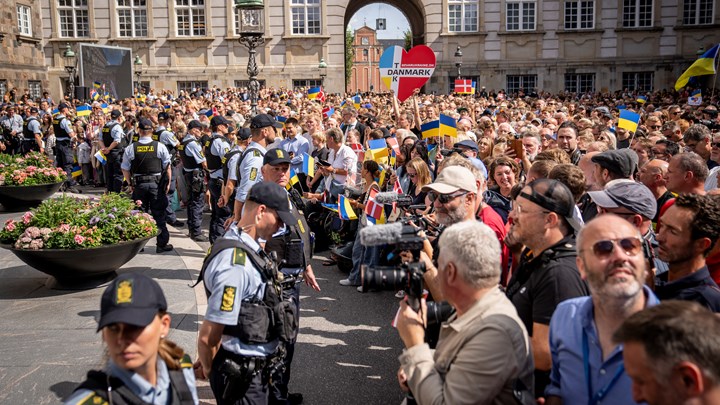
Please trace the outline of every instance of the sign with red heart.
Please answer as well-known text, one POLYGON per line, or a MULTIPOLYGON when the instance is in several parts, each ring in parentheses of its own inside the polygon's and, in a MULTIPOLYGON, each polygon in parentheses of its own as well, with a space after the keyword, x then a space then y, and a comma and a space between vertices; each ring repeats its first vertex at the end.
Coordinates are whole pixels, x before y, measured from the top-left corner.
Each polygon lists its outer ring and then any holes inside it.
POLYGON ((436 58, 435 54, 431 48, 425 45, 418 45, 406 52, 402 47, 396 46, 390 47, 385 50, 382 55, 379 62, 379 68, 382 81, 388 89, 393 90, 397 98, 402 102, 412 95, 414 89, 422 87, 429 79, 433 74, 436 64, 436 58))

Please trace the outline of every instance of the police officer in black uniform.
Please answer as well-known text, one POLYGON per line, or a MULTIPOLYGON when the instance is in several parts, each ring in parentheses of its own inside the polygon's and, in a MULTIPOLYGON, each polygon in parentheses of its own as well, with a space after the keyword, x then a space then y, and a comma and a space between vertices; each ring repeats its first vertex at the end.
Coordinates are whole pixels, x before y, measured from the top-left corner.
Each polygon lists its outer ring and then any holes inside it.
POLYGON ((126 145, 126 136, 123 130, 122 124, 123 120, 122 113, 118 110, 113 110, 110 115, 112 119, 105 124, 102 130, 102 142, 104 146, 101 151, 106 158, 106 163, 104 169, 107 191, 119 193, 122 189, 123 181, 123 174, 120 167, 122 159, 122 154, 126 145))
POLYGON ((171 156, 163 144, 152 139, 152 122, 144 117, 139 122, 138 128, 140 137, 138 142, 134 142, 125 149, 121 166, 125 180, 130 184, 133 200, 140 200, 144 209, 149 209, 155 221, 160 232, 157 238, 156 252, 161 253, 173 250, 173 246, 169 244, 169 235, 166 224, 167 192, 169 188, 169 183, 171 156))
POLYGON ((166 210, 167 223, 175 227, 180 227, 184 226, 184 222, 177 219, 176 215, 171 203, 174 194, 176 190, 177 165, 179 161, 177 154, 177 147, 180 143, 173 132, 166 128, 171 125, 170 115, 165 111, 158 113, 158 127, 154 130, 153 135, 156 136, 158 141, 164 144, 171 156, 171 167, 170 186, 167 192, 166 198, 168 199, 168 204, 166 210))
MULTIPOLYGON (((321 290, 315 278, 310 262, 312 255, 312 236, 307 223, 301 210, 304 205, 297 190, 291 187, 287 192, 289 206, 295 222, 282 226, 265 245, 265 252, 273 252, 277 255, 280 271, 289 278, 304 278, 305 283, 317 291, 321 290)), ((298 404, 302 402, 302 395, 298 393, 289 394, 288 387, 290 376, 290 368, 294 353, 295 340, 286 343, 286 353, 283 370, 279 370, 272 377, 273 383, 270 393, 270 405, 298 404)), ((268 150, 264 156, 263 165, 261 169, 264 181, 274 182, 287 190, 291 160, 288 152, 279 148, 268 150)), ((299 314, 300 294, 299 283, 295 283, 287 292, 296 308, 296 322, 299 322, 299 314)))
POLYGON ((214 116, 211 120, 211 127, 212 133, 211 137, 204 145, 204 153, 207 160, 207 167, 209 171, 209 182, 210 200, 212 208, 211 219, 209 226, 209 237, 211 244, 224 233, 224 224, 233 212, 227 206, 219 207, 218 201, 222 195, 223 187, 223 181, 222 160, 225 155, 230 149, 230 143, 227 136, 231 123, 225 118, 221 116, 214 116))
POLYGON ((202 147, 199 141, 202 135, 202 125, 198 120, 193 120, 188 123, 188 131, 178 148, 178 153, 183 165, 183 173, 186 186, 187 204, 187 220, 190 238, 195 241, 202 242, 208 241, 208 238, 202 234, 201 225, 203 212, 207 173, 207 162, 202 150, 202 147))
POLYGON ((74 161, 72 142, 76 139, 76 135, 73 129, 71 121, 66 117, 69 112, 69 105, 63 102, 58 105, 59 112, 54 118, 52 122, 54 132, 56 139, 55 155, 56 157, 56 166, 61 168, 66 172, 67 178, 62 190, 76 193, 80 193, 76 186, 77 184, 72 176, 72 172, 74 161))
POLYGON ((270 182, 259 182, 250 189, 243 207, 244 213, 238 224, 232 223, 225 235, 217 240, 203 264, 200 277, 203 281, 208 297, 208 308, 199 333, 198 344, 199 361, 195 364, 200 378, 209 378, 212 390, 219 405, 232 404, 268 404, 268 384, 274 369, 282 366, 284 343, 295 339, 297 332, 295 305, 283 298, 282 285, 285 281, 293 285, 293 280, 282 280, 275 264, 261 248, 259 241, 270 239, 283 223, 292 224, 296 220, 290 211, 286 192, 280 185, 270 182))
POLYGON ((44 154, 43 140, 43 136, 38 116, 39 110, 35 107, 31 107, 29 110, 29 115, 24 122, 23 127, 23 141, 21 145, 21 153, 25 154, 31 151, 38 151, 44 154))

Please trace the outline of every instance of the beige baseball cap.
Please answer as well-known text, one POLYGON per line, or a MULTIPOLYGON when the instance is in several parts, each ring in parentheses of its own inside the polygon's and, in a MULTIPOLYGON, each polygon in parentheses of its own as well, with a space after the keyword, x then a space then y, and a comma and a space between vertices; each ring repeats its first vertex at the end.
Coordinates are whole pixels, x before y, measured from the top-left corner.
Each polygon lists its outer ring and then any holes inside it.
POLYGON ((475 193, 477 192, 477 188, 474 176, 470 170, 461 166, 448 166, 443 169, 433 183, 427 185, 422 188, 423 192, 432 191, 441 194, 449 194, 457 192, 459 190, 475 193))

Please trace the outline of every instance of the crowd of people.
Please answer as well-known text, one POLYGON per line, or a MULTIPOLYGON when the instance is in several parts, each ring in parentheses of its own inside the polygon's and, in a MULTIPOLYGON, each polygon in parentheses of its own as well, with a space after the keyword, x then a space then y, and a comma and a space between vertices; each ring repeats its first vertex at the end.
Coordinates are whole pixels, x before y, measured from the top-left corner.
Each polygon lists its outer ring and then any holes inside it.
MULTIPOLYGON (((418 259, 429 301, 447 301, 456 312, 439 327, 427 327, 425 299, 419 310, 401 301, 397 328, 406 349, 400 357, 399 386, 417 403, 711 403, 720 394, 720 353, 714 342, 720 322, 712 313, 720 311, 720 117, 715 96, 698 106, 688 104, 690 90, 641 94, 627 90, 610 94, 505 93, 482 89, 474 96, 422 94, 418 91, 402 103, 392 93, 326 95, 324 101, 308 99, 305 89, 262 89, 255 112, 246 89, 194 89, 192 92, 149 91, 132 99, 92 103, 90 115, 75 114, 79 100, 62 100, 57 106, 48 97, 38 101, 5 99, 0 122, 4 153, 45 152, 69 174, 65 190, 77 191, 72 167, 82 166, 82 183, 107 187, 107 192, 128 192, 151 211, 161 232, 157 244, 157 253, 172 250, 166 224, 178 227, 186 225, 174 215, 173 202, 180 201, 187 209, 188 237, 198 241, 210 240, 214 246, 201 270, 209 304, 197 347, 201 357, 193 364, 197 378, 209 378, 218 403, 299 403, 302 397, 287 391, 299 311, 299 281, 319 291, 310 261, 316 227, 308 213, 335 206, 343 215, 345 199, 358 218, 355 234, 350 235, 352 269, 341 284, 361 291, 363 266, 397 264, 397 261, 418 259), (361 231, 384 222, 422 223, 423 251, 403 252, 390 264, 382 253, 388 247, 362 246, 361 231), (454 119, 456 130, 441 136, 423 137, 423 124, 439 119, 440 114, 454 119), (408 195, 412 204, 385 204, 379 217, 370 214, 380 192, 408 195), (633 132, 618 123, 623 108, 640 114, 640 121, 633 132), (269 332, 263 322, 269 317, 287 327, 269 332), (212 215, 206 237, 201 227, 203 212, 212 215), (271 252, 285 263, 273 272, 271 252), (384 150, 373 149, 374 141, 384 140, 384 150)), ((135 331, 159 323, 165 325, 164 308, 157 317, 134 323, 121 316, 115 322, 133 325, 135 331)), ((125 329, 107 322, 102 327, 114 333, 125 329)))

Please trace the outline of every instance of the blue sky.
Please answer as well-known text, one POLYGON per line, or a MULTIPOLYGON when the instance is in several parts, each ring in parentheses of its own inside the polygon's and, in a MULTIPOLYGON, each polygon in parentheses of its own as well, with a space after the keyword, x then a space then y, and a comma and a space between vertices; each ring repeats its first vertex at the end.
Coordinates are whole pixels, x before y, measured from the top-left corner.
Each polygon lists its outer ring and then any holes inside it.
POLYGON ((376 18, 385 18, 387 23, 387 29, 383 31, 378 31, 378 39, 399 39, 403 38, 403 32, 409 28, 409 23, 406 17, 399 9, 384 3, 374 3, 361 8, 352 17, 349 24, 354 30, 366 25, 375 30, 376 18))

